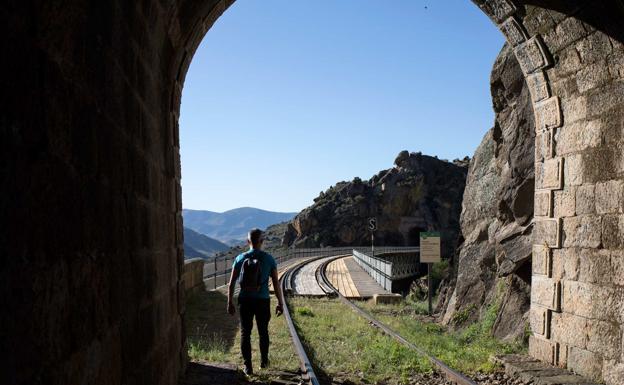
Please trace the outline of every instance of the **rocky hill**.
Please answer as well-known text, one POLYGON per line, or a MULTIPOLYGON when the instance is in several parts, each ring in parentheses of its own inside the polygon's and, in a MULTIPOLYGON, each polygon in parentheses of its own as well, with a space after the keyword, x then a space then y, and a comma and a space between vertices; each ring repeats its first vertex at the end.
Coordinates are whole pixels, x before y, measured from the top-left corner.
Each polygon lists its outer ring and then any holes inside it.
POLYGON ((237 245, 244 242, 250 229, 256 227, 264 229, 272 225, 292 219, 297 213, 285 213, 268 211, 250 207, 243 207, 219 213, 210 211, 183 209, 184 226, 189 228, 195 231, 230 245, 237 245))
POLYGON ((483 317, 488 312, 495 312, 497 317, 494 326, 494 334, 500 338, 514 339, 523 338, 529 307, 531 267, 534 178, 534 129, 533 113, 529 92, 519 65, 511 49, 505 46, 500 53, 494 65, 491 77, 491 90, 496 117, 494 127, 486 134, 471 160, 464 195, 461 216, 461 232, 465 240, 459 249, 456 269, 455 286, 449 286, 442 293, 441 309, 445 307, 443 321, 449 324, 465 324, 483 317))
POLYGON ((402 151, 395 160, 395 167, 380 172, 367 181, 356 178, 350 182, 340 182, 323 192, 314 200, 314 204, 301 212, 290 222, 283 238, 283 245, 300 247, 349 246, 370 245, 370 234, 367 228, 367 218, 377 217, 378 230, 375 234, 376 245, 418 245, 420 231, 441 231, 443 235, 444 255, 451 256, 455 248, 459 234, 459 219, 467 169, 467 160, 451 162, 440 160, 434 157, 402 151))
POLYGON ((228 245, 219 241, 194 231, 184 226, 184 250, 185 258, 210 258, 219 252, 230 249, 228 245))

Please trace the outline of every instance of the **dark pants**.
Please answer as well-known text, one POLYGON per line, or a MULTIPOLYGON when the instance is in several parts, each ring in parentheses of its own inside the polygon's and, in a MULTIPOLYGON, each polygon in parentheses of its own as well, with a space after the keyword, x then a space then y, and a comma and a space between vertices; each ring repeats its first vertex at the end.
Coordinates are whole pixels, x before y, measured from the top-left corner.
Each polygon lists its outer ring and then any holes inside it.
POLYGON ((253 318, 255 316, 259 334, 259 344, 261 355, 261 359, 265 362, 268 358, 269 342, 268 325, 271 317, 270 306, 270 299, 261 299, 239 298, 239 311, 241 327, 241 351, 245 365, 251 365, 251 332, 253 328, 253 318))

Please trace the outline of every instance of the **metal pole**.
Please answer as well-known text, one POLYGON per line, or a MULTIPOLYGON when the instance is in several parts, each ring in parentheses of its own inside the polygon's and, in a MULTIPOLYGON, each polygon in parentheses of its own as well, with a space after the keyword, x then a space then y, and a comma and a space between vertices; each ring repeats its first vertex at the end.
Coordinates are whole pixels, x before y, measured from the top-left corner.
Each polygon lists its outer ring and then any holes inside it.
POLYGON ((375 254, 374 249, 374 232, 371 232, 371 248, 372 256, 374 257, 375 254))
POLYGON ((217 287, 217 259, 215 256, 214 261, 214 288, 216 291, 217 287))
POLYGON ((431 272, 431 268, 432 264, 431 263, 427 263, 427 271, 428 291, 428 312, 431 317, 432 314, 432 287, 431 272))

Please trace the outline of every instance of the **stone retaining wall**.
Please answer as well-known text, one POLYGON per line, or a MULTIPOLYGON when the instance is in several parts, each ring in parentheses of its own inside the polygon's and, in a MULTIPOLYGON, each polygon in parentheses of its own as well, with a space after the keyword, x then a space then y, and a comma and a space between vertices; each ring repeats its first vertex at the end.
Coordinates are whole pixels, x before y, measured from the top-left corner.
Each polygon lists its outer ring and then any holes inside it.
POLYGON ((204 280, 204 276, 203 272, 204 268, 204 260, 200 258, 196 258, 192 259, 186 260, 185 261, 182 278, 184 285, 185 292, 187 296, 201 290, 205 290, 204 280))

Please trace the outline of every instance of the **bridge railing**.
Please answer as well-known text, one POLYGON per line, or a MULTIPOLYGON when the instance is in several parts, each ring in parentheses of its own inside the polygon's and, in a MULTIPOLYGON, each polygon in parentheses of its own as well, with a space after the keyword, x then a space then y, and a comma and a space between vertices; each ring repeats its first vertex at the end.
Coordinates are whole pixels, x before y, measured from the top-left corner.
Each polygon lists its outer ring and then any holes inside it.
MULTIPOLYGON (((362 252, 371 252, 370 246, 365 247, 336 247, 314 248, 293 248, 274 251, 269 251, 280 265, 287 263, 292 260, 318 256, 327 257, 353 254, 354 250, 362 252)), ((226 256, 205 261, 204 268, 204 283, 208 289, 215 289, 228 283, 232 268, 232 266, 235 256, 226 256)), ((383 247, 375 247, 375 254, 380 253, 405 253, 415 249, 411 247, 381 246, 383 247)))
POLYGON ((402 248, 398 250, 375 250, 375 254, 368 250, 360 250, 354 249, 353 254, 355 261, 377 282, 385 289, 392 292, 396 287, 396 282, 414 276, 419 272, 419 254, 420 250, 417 246, 411 248, 402 248))

